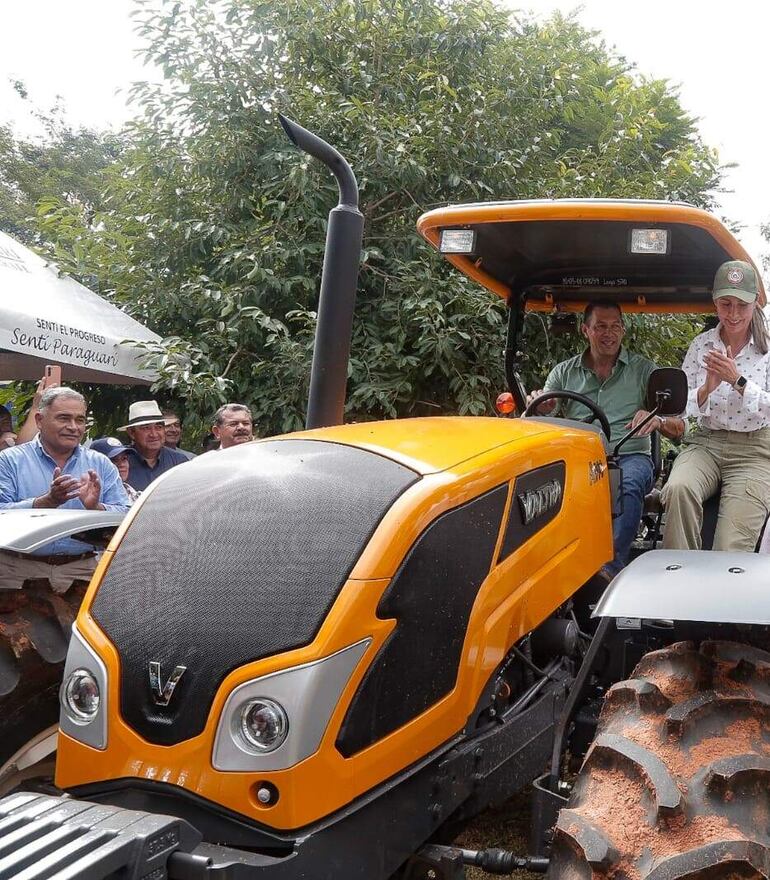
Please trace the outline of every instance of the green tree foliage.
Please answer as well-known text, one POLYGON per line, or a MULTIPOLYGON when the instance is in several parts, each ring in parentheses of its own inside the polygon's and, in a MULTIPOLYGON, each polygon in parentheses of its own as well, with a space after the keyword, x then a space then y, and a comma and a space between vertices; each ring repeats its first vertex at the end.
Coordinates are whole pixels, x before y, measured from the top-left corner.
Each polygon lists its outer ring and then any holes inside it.
MULTIPOLYGON (((765 240, 770 244, 770 222, 761 225, 761 233, 765 240)), ((770 255, 766 253, 761 257, 764 270, 767 271, 770 267, 770 255)))
MULTIPOLYGON (((303 421, 327 213, 336 202, 336 185, 326 170, 290 147, 275 117, 279 109, 333 143, 351 162, 358 175, 366 227, 349 381, 348 417, 358 419, 429 412, 487 413, 503 382, 504 307, 493 297, 451 269, 418 238, 414 225, 421 212, 447 201, 583 196, 685 199, 707 208, 722 172, 667 82, 640 78, 593 34, 559 14, 544 24, 517 17, 486 0, 281 0, 195 0, 191 2, 141 2, 138 20, 149 60, 164 71, 163 83, 136 85, 133 96, 140 114, 126 133, 131 144, 109 171, 104 201, 95 212, 57 198, 43 201, 38 222, 70 272, 97 279, 99 289, 166 337, 153 359, 161 371, 160 387, 185 400, 189 411, 203 419, 225 398, 250 403, 262 433, 296 429, 303 421)), ((525 379, 537 385, 552 362, 575 349, 576 338, 547 338, 539 318, 530 319, 525 379)), ((668 343, 653 343, 670 360, 689 322, 671 318, 665 325, 668 343)))
MULTIPOLYGON (((76 209, 86 222, 103 205, 102 194, 105 184, 103 171, 116 161, 120 151, 120 137, 109 132, 98 132, 68 124, 63 107, 58 104, 49 111, 32 110, 41 133, 39 137, 17 137, 10 125, 0 125, 0 230, 28 244, 35 243, 38 237, 34 220, 38 204, 42 201, 53 199, 76 209)), ((13 87, 22 99, 29 100, 23 83, 15 82, 13 87)))

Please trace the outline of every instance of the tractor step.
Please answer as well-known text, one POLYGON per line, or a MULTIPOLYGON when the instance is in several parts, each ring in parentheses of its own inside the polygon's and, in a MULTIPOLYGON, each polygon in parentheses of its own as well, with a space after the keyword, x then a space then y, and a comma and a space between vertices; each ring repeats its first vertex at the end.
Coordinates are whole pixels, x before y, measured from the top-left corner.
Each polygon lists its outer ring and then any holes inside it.
POLYGON ((511 852, 495 848, 476 851, 449 846, 430 844, 425 846, 408 861, 404 880, 466 880, 465 866, 473 866, 493 875, 510 875, 519 870, 526 870, 537 873, 547 873, 549 862, 549 858, 534 856, 518 856, 511 852))
POLYGON ((124 809, 72 799, 67 796, 53 796, 18 792, 0 800, 0 880, 101 880, 118 876, 125 880, 165 880, 178 872, 169 871, 175 857, 189 868, 195 867, 189 862, 198 858, 190 853, 200 841, 200 834, 185 821, 171 817, 124 809))

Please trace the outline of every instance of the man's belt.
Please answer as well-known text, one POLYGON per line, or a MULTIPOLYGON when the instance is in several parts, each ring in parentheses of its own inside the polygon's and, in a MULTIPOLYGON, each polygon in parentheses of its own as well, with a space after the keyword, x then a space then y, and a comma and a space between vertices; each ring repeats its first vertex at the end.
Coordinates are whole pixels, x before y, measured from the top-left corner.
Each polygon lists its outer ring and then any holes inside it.
POLYGON ((19 559, 30 561, 35 561, 54 566, 59 566, 78 561, 96 557, 96 552, 92 551, 79 554, 57 554, 44 556, 24 553, 8 549, 1 549, 0 553, 19 559))

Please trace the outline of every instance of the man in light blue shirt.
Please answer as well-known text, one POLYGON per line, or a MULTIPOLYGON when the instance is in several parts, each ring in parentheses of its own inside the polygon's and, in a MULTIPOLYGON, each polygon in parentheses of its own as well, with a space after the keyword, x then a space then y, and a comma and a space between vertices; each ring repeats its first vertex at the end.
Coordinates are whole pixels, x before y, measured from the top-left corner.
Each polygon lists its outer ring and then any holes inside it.
MULTIPOLYGON (((0 452, 0 510, 61 508, 128 511, 129 503, 117 470, 107 457, 79 446, 86 428, 86 403, 81 394, 67 387, 53 387, 44 392, 36 418, 38 434, 32 441, 0 452)), ((19 554, 6 550, 0 551, 0 588, 20 588, 27 579, 48 579, 57 591, 66 590, 74 580, 88 580, 96 565, 96 547, 71 538, 63 538, 39 548, 31 554, 19 554)))

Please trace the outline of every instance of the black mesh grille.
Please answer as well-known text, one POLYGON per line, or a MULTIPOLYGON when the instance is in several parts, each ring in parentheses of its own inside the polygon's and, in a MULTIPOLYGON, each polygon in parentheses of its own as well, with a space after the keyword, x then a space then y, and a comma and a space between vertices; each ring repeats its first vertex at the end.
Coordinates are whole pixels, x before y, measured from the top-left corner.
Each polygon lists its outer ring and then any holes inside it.
POLYGON ((490 570, 508 490, 505 484, 462 506, 446 513, 430 524, 413 546, 382 597, 377 610, 378 617, 396 619, 398 624, 373 661, 351 702, 337 742, 338 750, 347 757, 375 742, 424 711, 448 693, 454 687, 470 614, 479 589, 490 570))
POLYGON ((229 671, 257 659, 310 643, 374 529, 395 499, 419 477, 412 471, 381 456, 352 447, 318 441, 284 440, 249 445, 206 455, 174 469, 152 493, 127 532, 96 596, 92 613, 121 655, 121 711, 126 721, 149 741, 168 745, 195 736, 203 729, 216 689, 229 671), (149 686, 149 661, 160 661, 163 682, 178 664, 187 667, 168 708, 155 706, 149 686))

